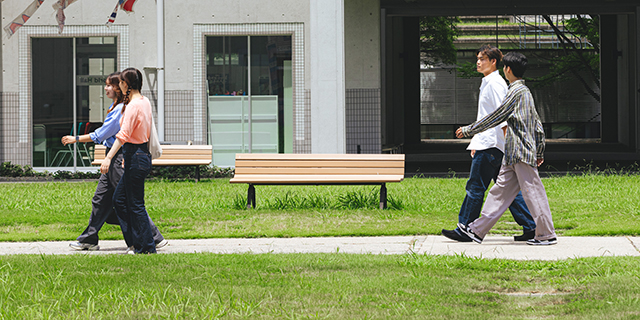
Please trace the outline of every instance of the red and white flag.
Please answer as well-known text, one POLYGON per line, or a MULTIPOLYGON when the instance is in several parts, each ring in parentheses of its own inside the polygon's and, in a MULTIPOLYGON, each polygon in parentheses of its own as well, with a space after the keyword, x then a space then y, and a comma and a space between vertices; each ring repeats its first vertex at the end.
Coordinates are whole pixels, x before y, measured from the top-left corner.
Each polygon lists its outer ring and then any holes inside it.
POLYGON ((136 0, 119 0, 105 25, 110 26, 114 23, 117 16, 117 12, 120 7, 123 10, 128 13, 133 12, 133 7, 135 3, 136 0))
POLYGON ((106 24, 108 27, 112 25, 115 21, 117 14, 118 9, 120 6, 119 2, 115 7, 106 24))
POLYGON ((122 9, 126 12, 133 12, 133 7, 136 1, 137 0, 120 0, 121 6, 122 9))
POLYGON ((68 6, 77 1, 78 0, 59 0, 53 5, 53 9, 57 11, 56 14, 56 19, 58 23, 59 31, 59 33, 62 33, 65 23, 66 18, 64 14, 64 8, 65 10, 68 6))

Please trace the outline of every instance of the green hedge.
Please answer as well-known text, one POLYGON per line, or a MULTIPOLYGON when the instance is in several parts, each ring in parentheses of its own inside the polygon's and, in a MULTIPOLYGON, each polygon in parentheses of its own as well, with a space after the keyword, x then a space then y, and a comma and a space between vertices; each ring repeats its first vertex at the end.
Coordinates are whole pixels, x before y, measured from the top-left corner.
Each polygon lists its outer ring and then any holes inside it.
MULTIPOLYGON (((100 175, 97 167, 95 172, 85 172, 57 171, 53 173, 45 172, 37 172, 29 165, 24 166, 13 164, 10 162, 3 162, 0 167, 0 177, 10 177, 14 178, 25 177, 51 178, 60 180, 75 179, 98 179, 100 175)), ((154 167, 149 175, 149 178, 158 179, 180 180, 189 179, 195 179, 196 170, 194 166, 168 166, 164 167, 154 167)), ((234 172, 234 168, 223 168, 201 165, 199 167, 201 179, 206 179, 228 177, 232 177, 234 172)))

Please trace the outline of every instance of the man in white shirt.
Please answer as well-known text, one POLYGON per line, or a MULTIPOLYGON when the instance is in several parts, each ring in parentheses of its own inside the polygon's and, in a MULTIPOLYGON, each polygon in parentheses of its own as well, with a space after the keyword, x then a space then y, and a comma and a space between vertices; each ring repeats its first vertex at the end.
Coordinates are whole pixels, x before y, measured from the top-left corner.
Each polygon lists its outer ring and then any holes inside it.
MULTIPOLYGON (((475 135, 467 148, 471 152, 472 162, 469 179, 466 186, 466 195, 459 213, 459 224, 467 225, 479 217, 481 211, 485 193, 491 181, 496 179, 500 170, 504 153, 506 122, 496 127, 475 135)), ((478 121, 490 114, 500 106, 507 93, 508 88, 504 79, 500 76, 497 67, 502 58, 502 52, 497 48, 486 44, 476 51, 477 61, 477 71, 484 75, 480 89, 477 118, 478 121)), ((509 208, 516 222, 523 227, 523 235, 513 237, 515 241, 526 241, 534 238, 536 225, 526 205, 521 193, 518 194, 509 208)), ((448 238, 456 241, 465 242, 473 241, 457 228, 453 230, 442 229, 442 234, 448 238)))

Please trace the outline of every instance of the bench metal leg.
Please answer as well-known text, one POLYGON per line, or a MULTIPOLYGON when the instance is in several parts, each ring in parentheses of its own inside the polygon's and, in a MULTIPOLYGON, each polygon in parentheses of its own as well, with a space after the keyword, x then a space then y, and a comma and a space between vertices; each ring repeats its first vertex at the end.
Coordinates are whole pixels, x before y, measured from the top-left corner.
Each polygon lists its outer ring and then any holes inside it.
POLYGON ((249 184, 247 202, 247 209, 255 208, 256 204, 255 195, 255 189, 253 184, 249 184))
POLYGON ((195 166, 196 170, 195 182, 199 182, 200 178, 200 172, 199 167, 201 166, 197 165, 195 166))
POLYGON ((386 209, 387 207, 387 193, 386 184, 384 183, 381 184, 380 193, 380 209, 386 209))

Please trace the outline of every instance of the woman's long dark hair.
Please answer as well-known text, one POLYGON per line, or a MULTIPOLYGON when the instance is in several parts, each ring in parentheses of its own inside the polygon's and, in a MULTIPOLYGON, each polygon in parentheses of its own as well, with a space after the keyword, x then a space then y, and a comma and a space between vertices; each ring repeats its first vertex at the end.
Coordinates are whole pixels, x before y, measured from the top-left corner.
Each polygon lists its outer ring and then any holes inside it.
POLYGON ((110 84, 116 94, 116 98, 114 102, 110 108, 109 108, 108 112, 111 112, 116 106, 124 101, 124 96, 119 86, 120 78, 120 72, 114 72, 108 76, 107 81, 106 79, 107 84, 110 84))
POLYGON ((121 72, 120 77, 120 81, 124 81, 128 86, 127 92, 124 95, 124 106, 121 113, 124 113, 126 106, 130 101, 130 90, 136 90, 141 91, 143 83, 142 73, 135 68, 127 68, 121 72))

